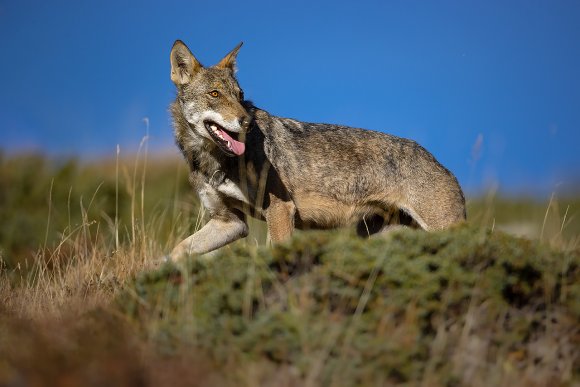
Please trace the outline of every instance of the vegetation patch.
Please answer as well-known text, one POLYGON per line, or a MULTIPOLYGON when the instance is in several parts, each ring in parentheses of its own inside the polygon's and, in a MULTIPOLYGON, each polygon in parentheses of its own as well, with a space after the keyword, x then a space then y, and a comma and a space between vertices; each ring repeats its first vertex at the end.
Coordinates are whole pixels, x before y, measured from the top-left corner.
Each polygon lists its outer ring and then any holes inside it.
POLYGON ((578 251, 558 252, 531 241, 467 226, 432 234, 404 229, 386 236, 364 240, 347 233, 315 232, 298 233, 289 243, 270 248, 258 248, 243 244, 223 251, 211 258, 194 257, 177 265, 167 264, 156 270, 141 273, 116 299, 117 307, 147 340, 152 340, 167 356, 186 347, 206 353, 218 364, 268 364, 289 369, 301 380, 323 385, 387 384, 426 382, 430 385, 528 385, 532 383, 556 385, 571 382, 579 373, 580 324, 580 255, 578 251))
POLYGON ((40 155, 5 155, 0 151, 0 315, 0 385, 241 386, 459 385, 480 386, 540 386, 577 385, 580 381, 580 317, 579 270, 580 222, 578 197, 534 199, 497 197, 492 194, 467 200, 469 225, 436 234, 406 230, 364 241, 347 232, 302 232, 284 245, 269 247, 264 222, 250 220, 250 236, 225 247, 211 257, 193 257, 177 265, 154 266, 157 259, 203 225, 204 214, 187 183, 187 167, 180 157, 140 154, 96 161, 50 158, 40 155), (499 230, 529 237, 532 241, 507 236, 499 230))

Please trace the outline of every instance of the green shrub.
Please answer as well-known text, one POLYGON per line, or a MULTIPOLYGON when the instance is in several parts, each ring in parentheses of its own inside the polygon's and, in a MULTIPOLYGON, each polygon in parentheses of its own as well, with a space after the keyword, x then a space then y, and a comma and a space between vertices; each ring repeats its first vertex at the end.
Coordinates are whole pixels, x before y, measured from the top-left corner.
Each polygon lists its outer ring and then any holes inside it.
POLYGON ((573 367, 578 367, 578 339, 580 315, 580 257, 579 252, 556 252, 534 242, 464 226, 447 232, 429 233, 406 230, 381 238, 361 239, 346 233, 312 232, 300 233, 288 243, 270 249, 241 246, 224 250, 211 259, 194 257, 178 265, 167 264, 158 270, 142 273, 117 300, 120 310, 136 323, 142 333, 169 353, 184 346, 202 349, 224 364, 235 360, 242 363, 264 359, 282 365, 293 365, 304 378, 315 372, 318 382, 348 385, 355 383, 435 381, 446 385, 456 380, 467 381, 476 376, 502 375, 512 368, 523 369, 532 363, 542 378, 556 377, 560 380, 570 380, 573 367), (482 341, 486 346, 480 353, 471 353, 482 341), (564 336, 555 338, 547 333, 562 332, 564 336), (544 346, 557 348, 554 353, 545 350, 544 346))

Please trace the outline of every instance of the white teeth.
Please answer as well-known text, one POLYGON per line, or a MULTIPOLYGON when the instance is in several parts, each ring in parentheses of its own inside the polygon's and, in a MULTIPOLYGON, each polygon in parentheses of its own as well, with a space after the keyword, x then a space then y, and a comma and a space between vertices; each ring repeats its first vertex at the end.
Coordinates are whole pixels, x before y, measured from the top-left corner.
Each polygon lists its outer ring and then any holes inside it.
POLYGON ((216 136, 223 140, 223 136, 221 131, 218 129, 216 125, 211 125, 210 128, 216 136))
POLYGON ((214 134, 215 135, 221 139, 223 140, 223 136, 221 132, 217 127, 215 124, 211 124, 213 125, 210 125, 210 128, 214 134))
POLYGON ((229 149, 230 148, 231 150, 231 145, 229 141, 227 141, 227 145, 229 149))

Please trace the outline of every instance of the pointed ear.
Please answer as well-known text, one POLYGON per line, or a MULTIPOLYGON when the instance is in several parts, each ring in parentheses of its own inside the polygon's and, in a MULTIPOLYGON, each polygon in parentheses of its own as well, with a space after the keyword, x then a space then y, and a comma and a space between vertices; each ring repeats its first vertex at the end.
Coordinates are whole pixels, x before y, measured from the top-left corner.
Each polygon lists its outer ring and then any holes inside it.
POLYGON ((220 61, 215 67, 224 69, 228 69, 228 68, 234 72, 236 71, 236 58, 239 50, 243 44, 243 42, 240 42, 237 46, 220 61))
POLYGON ((192 54, 186 45, 181 40, 176 40, 173 46, 170 54, 171 70, 171 80, 177 85, 184 84, 190 82, 194 74, 203 67, 192 54))

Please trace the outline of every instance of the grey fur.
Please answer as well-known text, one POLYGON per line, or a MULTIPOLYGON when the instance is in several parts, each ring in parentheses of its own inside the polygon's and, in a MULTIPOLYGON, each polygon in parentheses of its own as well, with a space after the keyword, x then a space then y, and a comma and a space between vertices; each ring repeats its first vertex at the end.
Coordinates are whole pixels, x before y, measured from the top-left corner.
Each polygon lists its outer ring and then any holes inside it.
POLYGON ((378 132, 336 125, 308 123, 274 116, 246 101, 234 75, 235 59, 239 45, 215 67, 203 68, 182 42, 176 41, 171 53, 172 77, 177 87, 177 99, 171 106, 177 143, 190 167, 190 181, 209 211, 211 220, 199 231, 182 242, 170 253, 173 260, 187 254, 208 252, 247 235, 246 214, 266 221, 273 242, 282 241, 291 235, 293 229, 325 229, 356 224, 360 234, 371 234, 399 224, 431 230, 443 229, 466 219, 464 196, 456 178, 426 150, 414 141, 378 132), (245 152, 237 157, 209 134, 208 123, 199 121, 204 116, 222 118, 219 128, 245 142, 245 152), (219 97, 212 97, 210 93, 215 90, 219 97))

